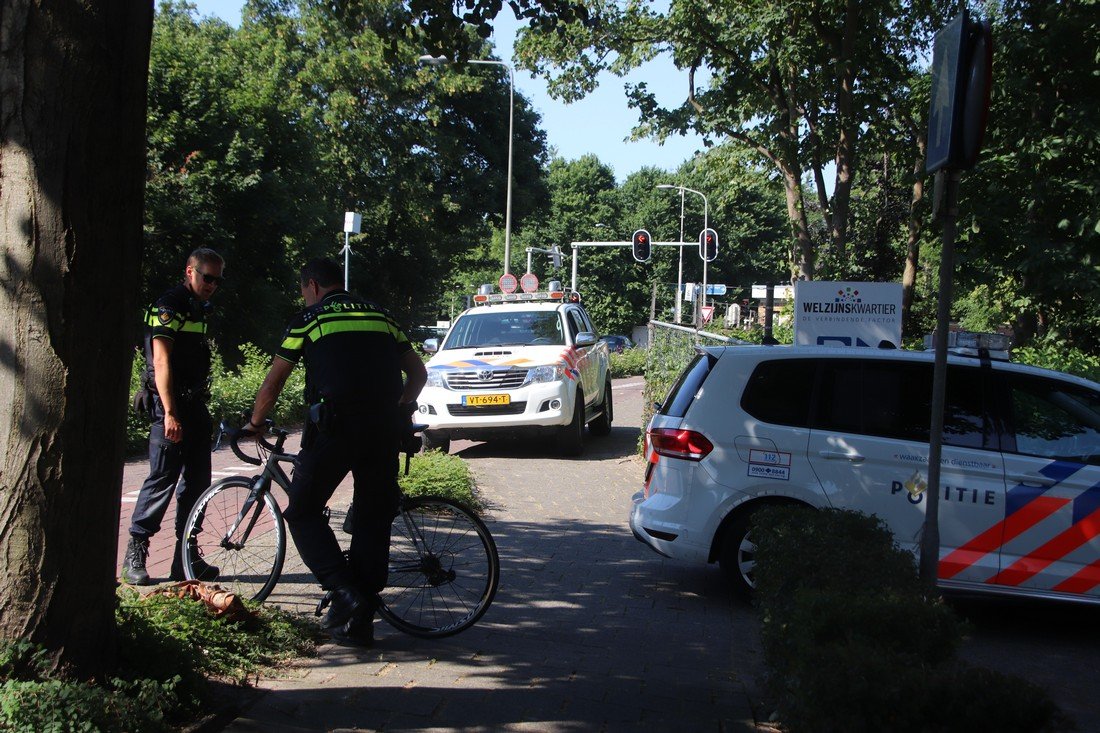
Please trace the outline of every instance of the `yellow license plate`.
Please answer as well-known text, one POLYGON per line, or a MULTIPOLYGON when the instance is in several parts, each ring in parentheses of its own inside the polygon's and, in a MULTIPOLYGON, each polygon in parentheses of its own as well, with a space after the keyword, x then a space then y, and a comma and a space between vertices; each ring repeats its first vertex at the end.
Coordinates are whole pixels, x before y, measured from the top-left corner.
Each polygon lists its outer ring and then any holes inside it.
POLYGON ((463 396, 463 404, 467 406, 489 406, 506 405, 510 404, 510 395, 506 394, 488 394, 484 395, 469 395, 463 396))

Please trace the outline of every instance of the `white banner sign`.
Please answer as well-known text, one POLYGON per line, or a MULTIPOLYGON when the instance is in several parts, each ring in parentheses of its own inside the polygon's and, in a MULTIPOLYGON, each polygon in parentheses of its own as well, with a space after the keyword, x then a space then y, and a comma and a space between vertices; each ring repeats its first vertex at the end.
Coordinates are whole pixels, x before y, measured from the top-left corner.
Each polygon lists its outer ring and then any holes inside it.
POLYGON ((902 285, 896 283, 798 281, 795 287, 794 340, 795 345, 823 345, 876 347, 883 341, 888 341, 900 349, 902 329, 902 285))

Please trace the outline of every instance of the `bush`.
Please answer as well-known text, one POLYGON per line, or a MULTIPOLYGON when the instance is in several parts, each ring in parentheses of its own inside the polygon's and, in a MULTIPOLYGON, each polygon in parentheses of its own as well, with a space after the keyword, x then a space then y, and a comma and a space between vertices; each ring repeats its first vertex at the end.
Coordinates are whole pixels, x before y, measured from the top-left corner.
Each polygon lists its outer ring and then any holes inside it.
MULTIPOLYGON (((252 344, 243 344, 239 348, 244 360, 236 371, 227 371, 220 356, 215 353, 211 369, 212 381, 209 408, 216 427, 222 419, 235 426, 239 423, 242 412, 251 409, 256 395, 270 366, 271 357, 252 344)), ((298 425, 304 420, 305 406, 302 397, 304 386, 304 369, 295 369, 291 374, 270 417, 280 425, 298 425)), ((148 445, 149 419, 147 415, 138 415, 130 408, 127 418, 127 452, 132 455, 144 452, 148 445)), ((131 373, 130 396, 139 389, 144 367, 144 358, 140 352, 135 352, 131 373)))
POLYGON ((620 378, 645 374, 646 361, 647 357, 645 349, 635 348, 625 350, 621 353, 610 353, 610 377, 615 378, 620 378))
POLYGON ((784 726, 793 731, 889 731, 906 732, 990 730, 1034 731, 1059 729, 1067 723, 1042 690, 1016 678, 963 666, 953 659, 964 627, 947 606, 921 584, 913 556, 897 546, 882 520, 850 511, 818 510, 794 506, 764 507, 753 516, 752 535, 757 547, 755 573, 768 685, 784 726), (980 699, 981 714, 968 710, 980 699))
POLYGON ((467 505, 476 510, 480 509, 481 505, 474 492, 474 481, 467 463, 459 457, 434 450, 412 455, 409 475, 400 474, 399 481, 402 490, 409 496, 431 495, 449 498, 467 505))
POLYGON ((284 659, 311 653, 316 626, 278 609, 245 604, 257 613, 253 621, 241 625, 212 617, 200 602, 161 595, 142 597, 132 589, 120 588, 117 618, 119 634, 119 662, 115 677, 103 683, 72 679, 63 671, 53 671, 50 657, 45 650, 24 640, 0 642, 0 729, 19 731, 56 731, 60 733, 92 731, 139 733, 173 730, 202 711, 208 697, 206 679, 210 677, 241 683, 257 672, 284 659))
POLYGON ((1078 349, 1065 346, 1064 344, 1042 343, 1012 350, 1012 357, 1015 362, 1064 372, 1088 379, 1100 383, 1100 356, 1089 354, 1078 349))

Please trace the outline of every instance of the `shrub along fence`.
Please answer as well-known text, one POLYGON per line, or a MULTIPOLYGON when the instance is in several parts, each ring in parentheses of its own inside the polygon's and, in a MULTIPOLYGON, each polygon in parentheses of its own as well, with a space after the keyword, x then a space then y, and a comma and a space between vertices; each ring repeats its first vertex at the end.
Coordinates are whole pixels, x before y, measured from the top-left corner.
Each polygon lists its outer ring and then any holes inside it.
POLYGON ((654 403, 664 399, 679 375, 694 357, 698 346, 747 343, 739 339, 701 331, 688 327, 651 320, 649 346, 646 351, 645 374, 646 384, 643 395, 642 434, 639 445, 639 451, 644 440, 644 430, 654 411, 654 403))

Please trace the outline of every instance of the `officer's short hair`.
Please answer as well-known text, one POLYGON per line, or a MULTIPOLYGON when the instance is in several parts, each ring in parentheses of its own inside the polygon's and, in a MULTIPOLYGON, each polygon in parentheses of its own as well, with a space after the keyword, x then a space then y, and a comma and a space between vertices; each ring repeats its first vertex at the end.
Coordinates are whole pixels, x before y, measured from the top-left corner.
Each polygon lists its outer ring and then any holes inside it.
POLYGON ((191 267, 196 267, 200 265, 207 266, 207 265, 218 264, 224 267, 225 262, 222 256, 212 249, 208 248, 197 248, 188 256, 187 265, 191 267))
POLYGON ((343 281, 343 274, 339 265, 331 259, 318 257, 310 260, 304 264, 300 271, 300 282, 303 287, 311 280, 315 281, 319 287, 326 288, 341 285, 343 281))

